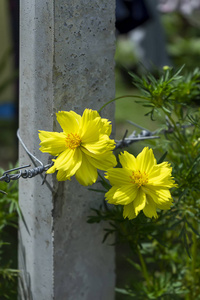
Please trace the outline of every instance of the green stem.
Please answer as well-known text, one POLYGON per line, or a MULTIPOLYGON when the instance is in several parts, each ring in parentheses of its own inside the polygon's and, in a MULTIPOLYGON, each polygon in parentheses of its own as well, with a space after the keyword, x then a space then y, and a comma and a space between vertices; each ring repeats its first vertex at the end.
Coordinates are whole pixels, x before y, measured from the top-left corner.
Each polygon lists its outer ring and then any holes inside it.
MULTIPOLYGON (((167 114, 167 116, 173 125, 175 130, 176 131, 180 141, 183 146, 184 144, 184 140, 180 132, 178 127, 177 127, 176 123, 173 118, 172 118, 170 114, 167 114)), ((167 113, 162 109, 165 114, 167 113)))
POLYGON ((140 251, 140 249, 137 245, 137 250, 139 258, 141 265, 143 275, 147 283, 148 288, 150 287, 150 283, 149 276, 145 262, 143 257, 140 251))
POLYGON ((112 99, 103 105, 98 111, 98 113, 100 113, 102 109, 108 105, 109 104, 117 100, 125 98, 136 98, 145 99, 149 100, 147 98, 137 95, 126 95, 124 96, 120 96, 116 98, 112 99))

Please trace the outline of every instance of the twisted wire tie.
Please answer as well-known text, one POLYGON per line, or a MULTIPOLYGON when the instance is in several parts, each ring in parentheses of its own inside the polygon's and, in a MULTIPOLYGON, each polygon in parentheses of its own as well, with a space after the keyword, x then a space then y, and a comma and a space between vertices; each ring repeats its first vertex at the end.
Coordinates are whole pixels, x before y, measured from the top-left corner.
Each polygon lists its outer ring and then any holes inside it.
MULTIPOLYGON (((15 168, 5 171, 1 177, 0 176, 0 181, 4 181, 4 182, 8 183, 12 180, 19 180, 20 177, 25 179, 28 178, 32 178, 38 175, 43 173, 43 172, 48 170, 52 165, 53 167, 53 162, 52 162, 49 164, 45 165, 35 156, 30 152, 26 146, 21 138, 19 132, 19 128, 17 131, 17 136, 21 144, 27 153, 31 158, 33 161, 37 161, 40 165, 30 169, 26 169, 25 168, 29 167, 32 165, 27 165, 15 168), (19 172, 15 174, 9 174, 12 172, 16 171, 19 170, 19 172), (21 169, 25 169, 24 171, 21 169)), ((42 184, 44 183, 45 177, 44 178, 42 184)), ((0 190, 0 192, 4 192, 2 191, 0 190)))

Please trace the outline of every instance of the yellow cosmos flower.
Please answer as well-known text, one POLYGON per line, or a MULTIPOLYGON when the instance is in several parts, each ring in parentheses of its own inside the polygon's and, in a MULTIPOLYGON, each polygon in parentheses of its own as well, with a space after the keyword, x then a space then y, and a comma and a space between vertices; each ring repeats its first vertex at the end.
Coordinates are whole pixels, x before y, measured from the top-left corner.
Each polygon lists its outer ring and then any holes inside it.
POLYGON ((103 170, 107 170, 117 164, 115 156, 112 151, 115 147, 115 142, 109 138, 112 128, 110 122, 106 119, 101 118, 97 111, 94 111, 90 109, 85 109, 82 116, 79 115, 73 111, 65 112, 67 111, 59 111, 57 114, 57 119, 63 131, 62 133, 43 131, 39 131, 39 137, 41 141, 40 146, 41 146, 40 150, 58 157, 52 161, 54 161, 54 165, 46 172, 49 174, 58 171, 57 178, 59 181, 70 180, 71 176, 75 175, 80 184, 87 186, 93 184, 97 179, 97 169, 103 170))
POLYGON ((124 205, 123 214, 124 218, 132 219, 136 217, 141 210, 142 210, 147 217, 152 218, 152 217, 157 218, 156 208, 166 210, 171 208, 172 200, 169 189, 176 186, 172 177, 171 176, 172 169, 166 161, 158 165, 157 163, 152 150, 147 147, 145 147, 139 155, 135 157, 127 152, 121 153, 119 157, 122 168, 115 168, 108 170, 105 177, 109 180, 112 187, 106 194, 106 199, 109 203, 117 205, 124 205))

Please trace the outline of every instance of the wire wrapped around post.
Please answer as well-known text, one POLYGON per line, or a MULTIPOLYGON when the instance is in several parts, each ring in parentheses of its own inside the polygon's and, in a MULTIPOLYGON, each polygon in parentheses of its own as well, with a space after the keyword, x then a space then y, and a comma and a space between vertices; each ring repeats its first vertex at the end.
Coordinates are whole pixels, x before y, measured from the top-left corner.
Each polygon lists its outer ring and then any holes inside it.
POLYGON ((48 170, 53 164, 53 161, 51 164, 43 165, 35 167, 36 168, 21 170, 28 167, 30 167, 30 165, 27 165, 20 167, 15 168, 5 171, 1 177, 0 176, 0 181, 4 181, 4 182, 8 183, 13 180, 17 180, 20 178, 24 178, 24 179, 28 178, 32 178, 38 175, 38 174, 42 174, 43 172, 48 170), (14 174, 11 174, 11 172, 18 171, 19 169, 19 172, 14 174))

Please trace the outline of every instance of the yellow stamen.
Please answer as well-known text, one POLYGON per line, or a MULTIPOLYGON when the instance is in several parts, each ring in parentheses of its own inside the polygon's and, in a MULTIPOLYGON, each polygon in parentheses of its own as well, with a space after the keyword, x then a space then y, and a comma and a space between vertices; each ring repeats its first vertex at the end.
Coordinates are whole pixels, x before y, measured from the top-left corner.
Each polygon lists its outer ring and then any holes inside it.
POLYGON ((138 171, 134 171, 132 172, 132 176, 130 176, 131 180, 132 183, 137 185, 138 188, 148 183, 148 174, 145 173, 147 172, 143 172, 143 174, 139 169, 138 171))
POLYGON ((81 142, 81 140, 78 134, 75 134, 71 133, 67 135, 66 140, 66 144, 67 148, 74 149, 80 146, 81 142))

